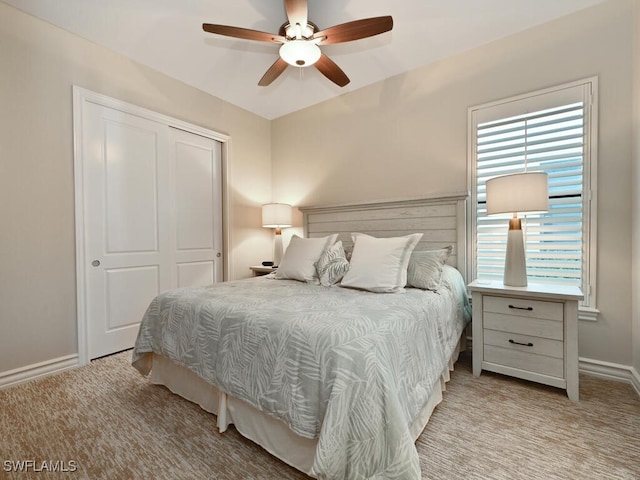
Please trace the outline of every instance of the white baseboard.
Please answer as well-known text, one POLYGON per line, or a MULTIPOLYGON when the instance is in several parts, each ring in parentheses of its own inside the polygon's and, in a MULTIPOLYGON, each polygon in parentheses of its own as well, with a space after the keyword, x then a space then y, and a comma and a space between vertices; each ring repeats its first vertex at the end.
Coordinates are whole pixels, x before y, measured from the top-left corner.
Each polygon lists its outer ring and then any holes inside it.
POLYGON ((634 389, 637 395, 640 397, 640 375, 632 366, 628 366, 580 357, 579 362, 579 369, 581 373, 611 380, 618 381, 630 384, 634 389))
POLYGON ((631 384, 635 390, 639 397, 640 397, 640 374, 638 371, 633 368, 631 368, 632 379, 631 380, 631 384))
POLYGON ((0 372, 0 389, 2 389, 39 378, 61 372, 78 366, 78 355, 75 354, 53 359, 12 370, 4 372, 0 372))

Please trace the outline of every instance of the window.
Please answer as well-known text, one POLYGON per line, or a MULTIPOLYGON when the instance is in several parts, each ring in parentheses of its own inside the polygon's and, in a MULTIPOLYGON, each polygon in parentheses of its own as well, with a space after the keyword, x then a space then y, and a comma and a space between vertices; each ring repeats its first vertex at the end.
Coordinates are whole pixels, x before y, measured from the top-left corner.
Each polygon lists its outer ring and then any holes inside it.
POLYGON ((526 249, 528 274, 530 282, 564 285, 574 285, 581 288, 585 296, 581 306, 581 318, 595 318, 595 224, 596 206, 595 189, 597 122, 597 77, 475 107, 469 108, 469 147, 471 192, 470 213, 473 252, 471 269, 473 278, 502 280, 503 273, 509 215, 486 215, 485 184, 489 178, 506 174, 537 171, 547 172, 549 180, 549 211, 541 214, 521 215, 526 249))

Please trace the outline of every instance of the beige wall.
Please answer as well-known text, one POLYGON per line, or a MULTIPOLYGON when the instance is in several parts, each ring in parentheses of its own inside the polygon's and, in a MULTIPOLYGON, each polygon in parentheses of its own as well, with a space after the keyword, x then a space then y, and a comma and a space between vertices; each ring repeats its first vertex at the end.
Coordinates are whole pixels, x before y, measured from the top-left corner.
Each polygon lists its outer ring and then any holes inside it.
POLYGON ((595 7, 345 95, 272 122, 273 192, 282 200, 298 205, 323 204, 466 191, 467 184, 467 109, 471 106, 595 75, 599 75, 600 95, 598 193, 598 306, 602 312, 597 322, 579 322, 580 356, 624 365, 632 364, 631 317, 631 232, 629 222, 631 199, 631 153, 632 27, 632 0, 613 0, 595 7))
POLYGON ((270 122, 133 62, 110 51, 22 13, 0 2, 0 236, 0 373, 77 353, 76 314, 74 193, 72 135, 72 84, 230 135, 232 139, 229 169, 231 204, 231 258, 234 267, 230 277, 248 276, 248 266, 270 255, 270 232, 260 228, 260 204, 271 200, 271 164, 271 127, 270 122))

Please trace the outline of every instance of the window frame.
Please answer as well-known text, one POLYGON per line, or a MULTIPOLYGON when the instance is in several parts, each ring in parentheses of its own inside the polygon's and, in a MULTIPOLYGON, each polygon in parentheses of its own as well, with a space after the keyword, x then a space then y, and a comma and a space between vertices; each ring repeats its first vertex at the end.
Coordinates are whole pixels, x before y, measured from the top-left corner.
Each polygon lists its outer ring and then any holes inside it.
MULTIPOLYGON (((583 79, 490 102, 469 107, 468 112, 467 168, 468 176, 468 190, 470 194, 470 200, 467 204, 467 231, 469 232, 467 278, 475 279, 477 274, 476 252, 477 244, 477 151, 476 147, 478 119, 481 112, 498 107, 511 109, 518 102, 524 105, 540 102, 540 111, 547 106, 542 102, 563 90, 581 87, 584 104, 584 116, 585 120, 583 162, 583 206, 582 210, 583 226, 583 248, 585 249, 583 270, 582 289, 585 298, 580 304, 580 319, 585 320, 596 321, 599 312, 597 308, 597 192, 598 92, 598 76, 583 79)), ((527 110, 515 108, 514 115, 527 113, 527 110)))

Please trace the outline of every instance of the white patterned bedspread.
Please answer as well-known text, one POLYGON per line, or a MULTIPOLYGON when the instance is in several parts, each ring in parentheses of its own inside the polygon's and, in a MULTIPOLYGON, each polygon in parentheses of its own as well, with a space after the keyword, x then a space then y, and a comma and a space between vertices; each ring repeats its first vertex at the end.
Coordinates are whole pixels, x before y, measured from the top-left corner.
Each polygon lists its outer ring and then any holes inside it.
POLYGON ((319 478, 342 479, 384 478, 420 479, 420 471, 417 452, 408 427, 428 399, 448 361, 470 316, 466 288, 459 273, 451 267, 445 267, 442 286, 437 293, 414 289, 392 294, 371 293, 338 287, 325 287, 288 280, 257 278, 165 292, 153 300, 143 319, 133 353, 133 365, 146 376, 152 366, 149 352, 160 354, 189 369, 219 389, 284 422, 299 436, 319 439, 312 472, 319 478))

